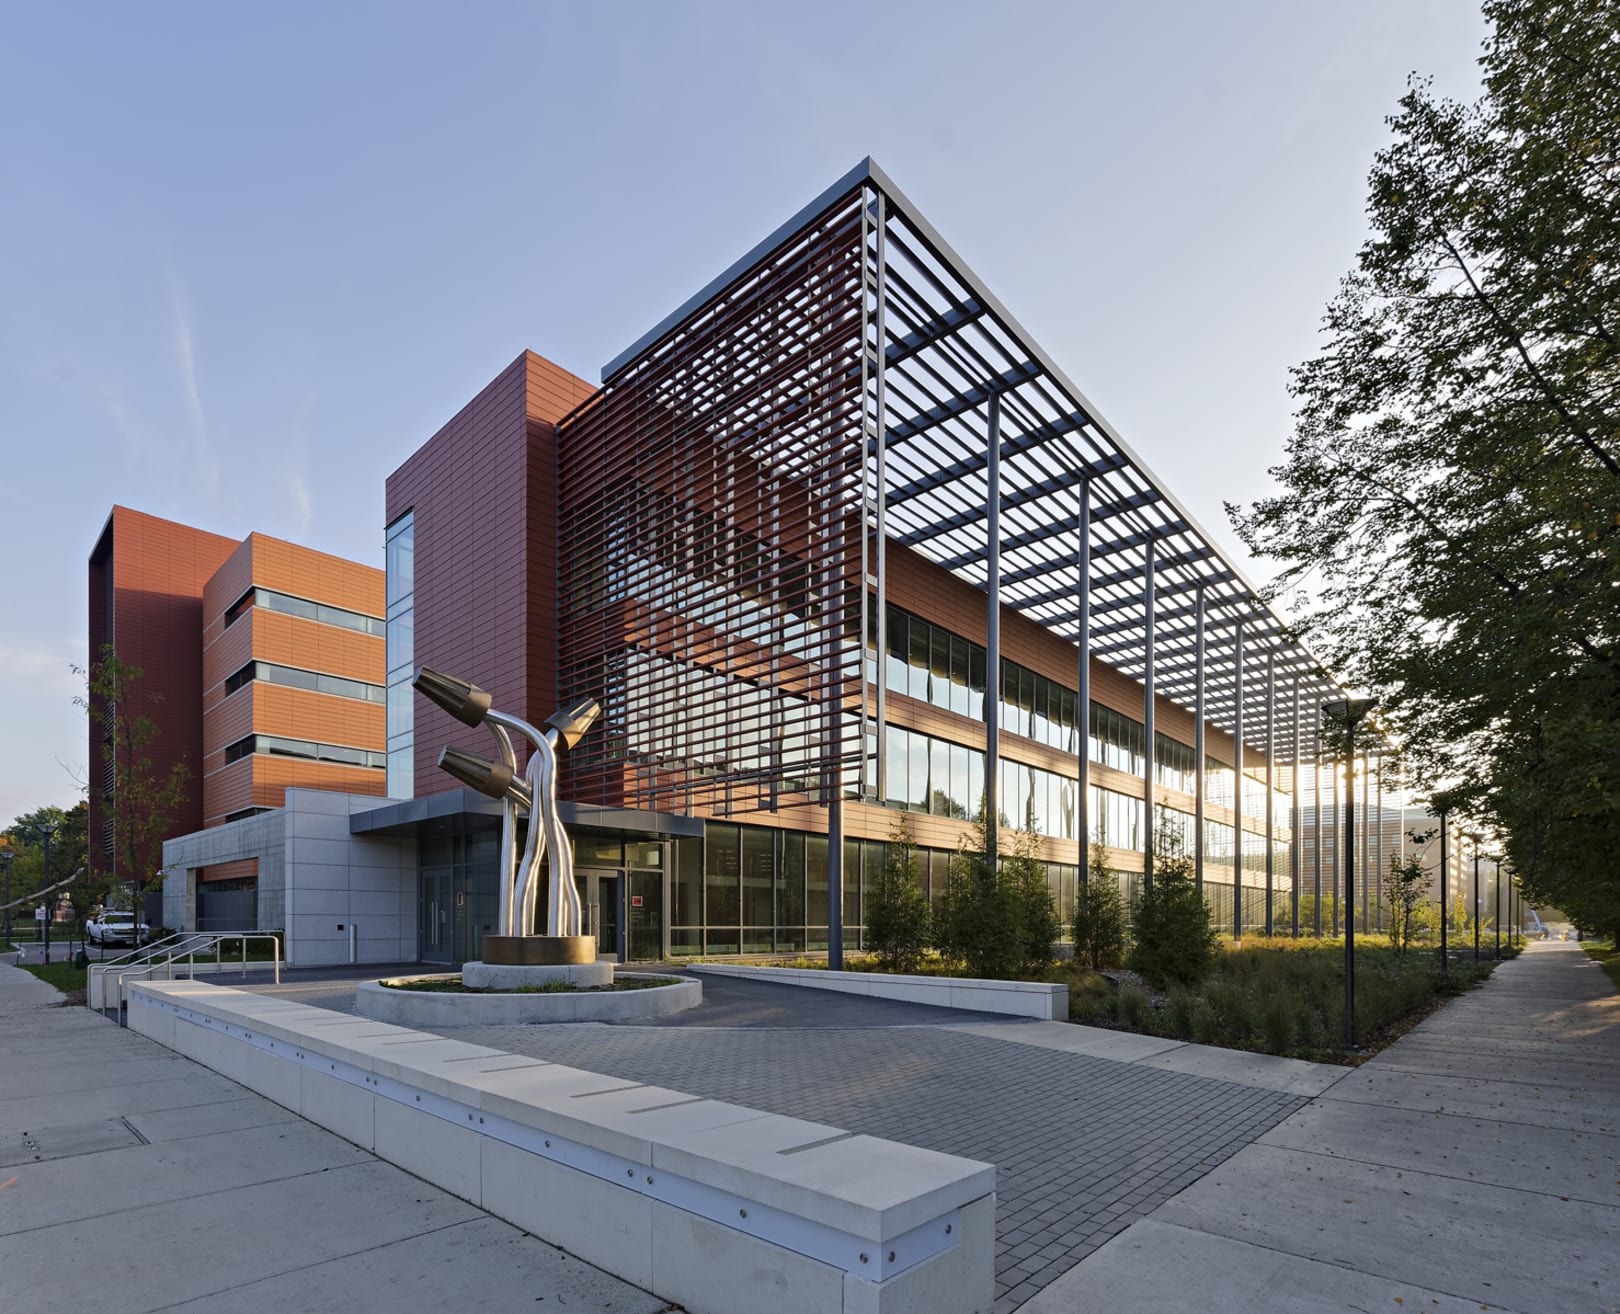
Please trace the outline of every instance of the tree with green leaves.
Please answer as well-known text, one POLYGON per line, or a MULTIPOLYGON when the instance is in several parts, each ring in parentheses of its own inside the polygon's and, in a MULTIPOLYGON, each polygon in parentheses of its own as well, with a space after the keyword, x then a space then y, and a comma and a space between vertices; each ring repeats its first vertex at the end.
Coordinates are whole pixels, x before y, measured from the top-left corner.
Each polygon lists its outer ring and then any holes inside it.
POLYGON ((1023 972, 1036 975, 1051 967, 1056 955, 1056 945, 1062 934, 1062 923, 1052 894, 1045 863, 1040 857, 1041 843, 1031 808, 1004 864, 1002 878, 1010 888, 1017 905, 1017 924, 1023 972))
POLYGON ((1276 476, 1281 491, 1231 515, 1250 549, 1283 564, 1273 595, 1295 594, 1297 628, 1347 683, 1378 695, 1384 730, 1397 740, 1421 785, 1451 788, 1459 804, 1506 835, 1510 859, 1532 898, 1564 907, 1584 923, 1620 930, 1620 416, 1620 7, 1579 0, 1488 0, 1483 97, 1466 105, 1415 79, 1389 121, 1393 140, 1376 156, 1369 183, 1369 237, 1327 311, 1323 352, 1295 369, 1296 427, 1276 476))
POLYGON ((951 860, 945 890, 934 919, 934 943, 945 958, 964 967, 969 976, 1002 979, 1013 977, 1022 966, 1023 949, 1019 900, 1010 882, 1004 879, 998 864, 991 859, 991 833, 986 808, 980 807, 972 837, 964 840, 951 860))
POLYGON ((1073 937, 1076 959, 1096 970, 1119 967, 1123 964, 1127 943, 1125 910, 1120 891, 1119 875, 1108 863, 1104 847, 1100 844, 1092 845, 1087 881, 1077 890, 1073 937))
POLYGON ((919 881, 916 849, 907 813, 901 812, 888 838, 884 863, 865 898, 866 938, 884 965, 895 972, 915 971, 930 941, 930 908, 919 881))
POLYGON ((1195 883, 1193 859, 1186 854, 1179 830, 1165 825, 1155 825, 1153 880, 1145 884, 1135 906, 1133 921, 1134 940, 1125 963, 1155 987, 1195 984, 1210 973, 1221 950, 1219 937, 1212 924, 1209 905, 1195 883))
MULTIPOLYGON (((1387 914, 1387 933, 1392 945, 1403 958, 1415 933, 1425 922, 1422 912, 1426 908, 1428 892, 1432 877, 1419 852, 1414 852, 1403 859, 1399 850, 1392 850, 1388 856, 1388 868, 1383 874, 1383 891, 1387 914)), ((1433 837, 1434 831, 1410 833, 1409 838, 1420 849, 1433 837)))
POLYGON ((98 732, 104 769, 94 777, 102 782, 98 795, 103 823, 111 827, 112 845, 90 843, 90 869, 103 884, 128 883, 135 900, 162 882, 162 842, 173 832, 172 814, 186 800, 189 770, 179 761, 165 771, 154 766, 150 750, 161 729, 151 711, 162 699, 142 688, 143 669, 121 661, 112 645, 105 645, 86 673, 87 693, 74 701, 87 712, 98 732))

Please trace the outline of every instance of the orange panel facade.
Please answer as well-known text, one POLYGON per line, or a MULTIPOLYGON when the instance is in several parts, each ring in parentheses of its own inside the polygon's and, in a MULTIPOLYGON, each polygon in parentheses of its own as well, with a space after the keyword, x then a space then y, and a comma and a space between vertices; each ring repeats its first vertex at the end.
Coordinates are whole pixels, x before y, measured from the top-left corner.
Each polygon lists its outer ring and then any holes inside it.
POLYGON ((251 534, 204 587, 203 672, 204 825, 212 826, 258 809, 280 806, 288 786, 334 789, 381 796, 385 778, 380 764, 385 741, 383 612, 384 572, 278 539, 251 534), (340 610, 311 616, 288 614, 285 601, 261 596, 258 589, 304 604, 340 610), (375 755, 376 767, 324 759, 353 754, 375 755), (228 749, 256 736, 246 753, 228 761, 228 749), (356 629, 357 617, 370 622, 369 629, 356 629))

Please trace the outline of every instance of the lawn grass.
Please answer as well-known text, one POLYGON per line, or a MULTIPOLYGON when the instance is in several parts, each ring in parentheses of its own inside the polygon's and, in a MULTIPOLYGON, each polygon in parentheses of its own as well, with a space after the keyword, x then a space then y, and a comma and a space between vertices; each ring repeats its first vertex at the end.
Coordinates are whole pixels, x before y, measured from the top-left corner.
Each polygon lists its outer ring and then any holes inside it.
POLYGON ((1620 948, 1614 941, 1583 941, 1583 947, 1589 956, 1598 961, 1619 992, 1620 990, 1620 948))
POLYGON ((23 970, 27 971, 63 992, 84 991, 87 984, 87 969, 76 967, 70 961, 45 964, 23 964, 23 970))

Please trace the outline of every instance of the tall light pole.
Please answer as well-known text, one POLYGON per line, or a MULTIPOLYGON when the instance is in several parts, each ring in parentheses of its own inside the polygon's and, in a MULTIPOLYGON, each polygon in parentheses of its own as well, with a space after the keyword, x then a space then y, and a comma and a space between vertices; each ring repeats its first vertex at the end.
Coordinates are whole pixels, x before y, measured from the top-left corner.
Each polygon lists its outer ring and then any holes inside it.
MULTIPOLYGON (((51 868, 50 863, 52 838, 57 827, 52 823, 37 823, 36 828, 44 838, 44 876, 47 887, 51 884, 51 868)), ((47 895, 46 914, 44 922, 44 934, 43 963, 48 965, 50 961, 50 931, 55 902, 55 896, 53 892, 47 895)))
POLYGON ((1441 971, 1446 974, 1449 970, 1448 933, 1449 849, 1449 811, 1443 808, 1439 811, 1440 827, 1441 909, 1440 941, 1441 955, 1441 971))
POLYGON ((4 914, 3 935, 5 946, 9 951, 12 939, 11 882, 11 868, 15 854, 8 848, 0 852, 0 870, 3 870, 4 880, 4 914))
POLYGON ((1354 763, 1354 730, 1375 705, 1372 699, 1344 699, 1323 704, 1323 718, 1343 728, 1346 769, 1346 804, 1343 864, 1345 893, 1349 902, 1344 922, 1345 936, 1344 982, 1345 1049, 1354 1049, 1354 763))
POLYGON ((1477 963, 1480 959, 1479 917, 1481 904, 1480 897, 1480 862, 1482 856, 1480 850, 1480 835, 1476 832, 1469 835, 1474 847, 1473 923, 1474 957, 1477 963))
POLYGON ((1493 900, 1495 927, 1495 959, 1500 962, 1502 909, 1501 904, 1501 877, 1502 855, 1498 854, 1493 856, 1493 861, 1495 865, 1495 876, 1493 888, 1493 900))

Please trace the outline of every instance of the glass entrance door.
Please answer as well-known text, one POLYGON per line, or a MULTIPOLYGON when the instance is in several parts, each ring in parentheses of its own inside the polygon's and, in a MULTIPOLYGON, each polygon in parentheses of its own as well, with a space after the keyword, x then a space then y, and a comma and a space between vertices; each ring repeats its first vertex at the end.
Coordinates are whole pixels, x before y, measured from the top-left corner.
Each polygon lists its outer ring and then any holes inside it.
POLYGON ((663 958, 663 893, 664 873, 660 871, 629 871, 628 876, 628 958, 632 961, 655 961, 663 958))
POLYGON ((623 926, 623 872, 618 870, 592 869, 576 869, 576 882, 585 914, 585 931, 597 937, 598 953, 616 955, 620 961, 624 961, 623 926))
POLYGON ((419 914, 420 959, 424 962, 449 965, 453 960, 452 911, 452 896, 453 874, 450 868, 424 870, 421 875, 419 914))

